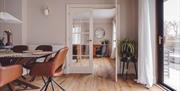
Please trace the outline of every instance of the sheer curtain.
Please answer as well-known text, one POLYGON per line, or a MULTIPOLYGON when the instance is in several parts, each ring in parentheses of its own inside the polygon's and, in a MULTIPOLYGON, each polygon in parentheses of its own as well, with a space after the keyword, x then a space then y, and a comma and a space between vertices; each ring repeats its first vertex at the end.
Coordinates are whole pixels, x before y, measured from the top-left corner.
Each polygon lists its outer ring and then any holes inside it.
POLYGON ((154 49, 154 44, 152 36, 155 33, 151 33, 153 32, 152 20, 151 17, 152 13, 151 11, 152 5, 151 7, 152 1, 153 0, 139 0, 139 21, 138 38, 138 77, 137 82, 142 84, 146 85, 147 88, 152 87, 152 86, 154 82, 154 76, 153 61, 154 59, 153 55, 154 49))

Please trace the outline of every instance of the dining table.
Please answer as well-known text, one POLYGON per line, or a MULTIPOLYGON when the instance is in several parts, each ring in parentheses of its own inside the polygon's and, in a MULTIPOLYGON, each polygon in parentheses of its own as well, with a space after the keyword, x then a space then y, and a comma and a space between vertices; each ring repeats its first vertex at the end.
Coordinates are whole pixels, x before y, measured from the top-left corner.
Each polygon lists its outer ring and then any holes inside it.
MULTIPOLYGON (((2 52, 1 50, 0 55, 0 62, 3 61, 8 61, 3 59, 6 59, 11 60, 11 65, 15 64, 19 64, 23 66, 25 64, 20 64, 19 61, 25 61, 22 63, 30 63, 28 62, 32 63, 35 63, 37 59, 41 58, 45 58, 51 55, 56 53, 58 51, 45 51, 47 52, 43 51, 26 51, 22 53, 17 53, 10 51, 4 51, 2 52)), ((19 79, 15 81, 26 86, 27 87, 29 87, 33 89, 39 89, 39 87, 32 84, 31 82, 24 79, 19 79)))

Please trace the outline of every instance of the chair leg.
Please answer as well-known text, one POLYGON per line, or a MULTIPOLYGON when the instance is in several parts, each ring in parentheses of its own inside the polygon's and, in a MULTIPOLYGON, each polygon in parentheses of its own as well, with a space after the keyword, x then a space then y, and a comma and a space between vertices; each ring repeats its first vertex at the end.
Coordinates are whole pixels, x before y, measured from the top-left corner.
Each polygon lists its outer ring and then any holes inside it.
POLYGON ((48 87, 50 82, 48 82, 48 84, 46 86, 44 91, 47 91, 48 87))
POLYGON ((47 88, 47 86, 49 83, 49 79, 45 82, 44 86, 39 90, 42 91, 46 86, 47 88))
POLYGON ((127 67, 126 70, 126 81, 128 77, 127 78, 128 74, 129 62, 127 62, 126 67, 127 67))
POLYGON ((52 80, 57 86, 61 88, 61 90, 65 91, 66 90, 62 87, 52 79, 52 80))
POLYGON ((51 86, 53 91, 54 91, 54 88, 52 80, 51 81, 51 86))
POLYGON ((44 84, 42 88, 39 90, 41 91, 45 88, 46 84, 44 84))
POLYGON ((11 91, 15 91, 15 87, 10 83, 9 82, 8 86, 10 90, 11 91))
MULTIPOLYGON (((121 67, 122 63, 120 60, 120 70, 122 68, 122 65, 121 67)), ((120 75, 122 76, 122 71, 123 70, 120 71, 121 73, 120 75)))
POLYGON ((44 84, 46 84, 46 82, 43 76, 42 77, 44 84))
POLYGON ((137 77, 137 67, 136 62, 134 62, 135 71, 136 79, 137 77))
POLYGON ((47 91, 50 81, 51 83, 51 78, 48 79, 48 84, 46 86, 44 91, 47 91))
POLYGON ((26 80, 27 78, 25 76, 21 76, 23 80, 26 80))
POLYGON ((37 76, 33 76, 30 80, 30 82, 34 81, 36 77, 37 76))
POLYGON ((123 67, 122 72, 122 76, 124 76, 124 72, 125 62, 123 62, 123 67))

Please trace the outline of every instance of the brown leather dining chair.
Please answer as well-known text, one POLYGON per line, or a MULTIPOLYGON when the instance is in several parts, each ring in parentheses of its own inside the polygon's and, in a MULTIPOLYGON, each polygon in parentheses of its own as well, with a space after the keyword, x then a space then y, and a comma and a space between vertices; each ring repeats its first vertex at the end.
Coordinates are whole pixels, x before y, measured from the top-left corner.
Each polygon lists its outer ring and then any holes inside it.
MULTIPOLYGON (((10 83, 15 80, 19 78, 20 76, 21 78, 22 72, 22 66, 20 65, 12 65, 10 66, 6 66, 4 67, 0 66, 0 88, 6 85, 9 85, 11 87, 9 83, 10 83)), ((12 90, 13 90, 13 88, 9 88, 12 90)))
POLYGON ((23 51, 27 51, 28 50, 28 46, 26 45, 15 45, 12 49, 13 52, 19 53, 23 53, 23 51))
MULTIPOLYGON (((52 51, 52 49, 53 49, 51 45, 40 45, 36 47, 35 50, 48 51, 52 51)), ((36 63, 36 61, 33 61, 26 63, 27 64, 26 67, 28 69, 30 69, 32 65, 32 64, 36 63)), ((48 58, 49 56, 48 56, 44 59, 44 63, 48 58)))
MULTIPOLYGON (((53 49, 51 45, 40 45, 36 47, 35 50, 48 51, 53 51, 53 49)), ((28 64, 24 67, 27 69, 29 69, 33 66, 32 65, 36 63, 36 61, 32 61, 28 63, 25 64, 28 64)), ((51 59, 51 56, 47 56, 46 58, 45 56, 44 62, 46 62, 50 57, 51 59)), ((33 78, 29 81, 34 81, 35 79, 35 77, 31 77, 33 78)))
MULTIPOLYGON (((28 50, 28 46, 26 45, 17 45, 13 46, 13 48, 11 50, 16 53, 23 53, 23 52, 28 50)), ((12 59, 11 64, 25 64, 25 61, 21 60, 15 60, 17 59, 13 60, 12 59)))
POLYGON ((66 47, 61 49, 60 49, 53 58, 51 58, 48 62, 38 63, 34 64, 31 69, 30 74, 32 76, 43 76, 48 77, 48 80, 46 82, 44 81, 45 83, 43 87, 42 87, 40 91, 42 91, 44 88, 44 91, 47 91, 49 85, 51 82, 52 90, 54 91, 54 88, 53 83, 55 83, 61 90, 65 91, 65 89, 58 84, 54 79, 53 81, 53 77, 62 76, 63 74, 62 66, 63 66, 67 52, 68 52, 68 48, 66 47))
POLYGON ((53 49, 51 45, 40 45, 36 47, 35 50, 50 51, 52 51, 52 49, 53 49))
MULTIPOLYGON (((23 53, 23 52, 28 50, 30 48, 26 45, 17 45, 13 46, 13 48, 11 50, 16 53, 23 53)), ((23 67, 27 69, 25 65, 26 63, 27 62, 22 59, 17 59, 19 60, 15 59, 13 61, 13 58, 10 62, 10 64, 19 64, 23 65, 23 67)), ((26 77, 24 76, 21 77, 24 79, 26 79, 26 77)))
MULTIPOLYGON (((51 45, 40 45, 36 47, 35 50, 50 51, 53 51, 53 49, 51 45)), ((47 56, 44 60, 44 62, 50 58, 50 56, 47 56)))

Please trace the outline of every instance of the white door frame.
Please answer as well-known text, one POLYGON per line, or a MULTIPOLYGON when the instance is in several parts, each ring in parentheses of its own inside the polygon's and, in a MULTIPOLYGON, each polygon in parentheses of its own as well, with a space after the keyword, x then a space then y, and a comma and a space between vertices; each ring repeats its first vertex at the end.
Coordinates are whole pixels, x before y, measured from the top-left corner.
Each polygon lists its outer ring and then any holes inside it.
POLYGON ((121 69, 120 60, 120 56, 118 54, 118 40, 122 39, 121 38, 120 34, 121 36, 120 28, 120 24, 121 26, 120 21, 120 3, 119 5, 118 0, 115 1, 116 13, 116 33, 117 31, 116 40, 116 56, 115 67, 116 65, 115 72, 115 76, 116 74, 115 79, 116 83, 118 80, 118 73, 119 75, 121 71, 119 70, 121 70, 120 67, 121 69))
MULTIPOLYGON (((120 13, 119 10, 120 12, 119 8, 120 9, 119 5, 116 5, 116 6, 113 4, 67 4, 66 7, 66 36, 67 34, 66 38, 66 42, 69 47, 70 42, 69 39, 70 41, 69 32, 70 28, 69 25, 70 27, 69 23, 70 25, 69 21, 69 17, 68 17, 70 13, 68 12, 70 12, 70 8, 92 8, 97 9, 95 8, 99 9, 103 8, 102 9, 108 8, 107 9, 111 8, 115 8, 115 6, 117 11, 116 14, 116 18, 117 24, 116 29, 117 27, 117 32, 120 36, 120 21, 119 23, 120 18, 118 17, 120 17, 120 13)), ((116 65, 116 70, 115 68, 116 76, 119 72, 119 70, 118 70, 120 66, 118 61, 119 59, 117 52, 116 50, 116 63, 115 61, 116 65)), ((68 60, 69 60, 71 59, 69 54, 67 54, 67 60, 65 69, 66 73, 70 73, 68 67, 69 69, 68 65, 70 64, 68 60)), ((117 38, 118 41, 120 39, 118 35, 117 38)), ((117 75, 115 78, 116 82, 117 80, 117 75)), ((117 49, 117 46, 116 47, 117 49)))

